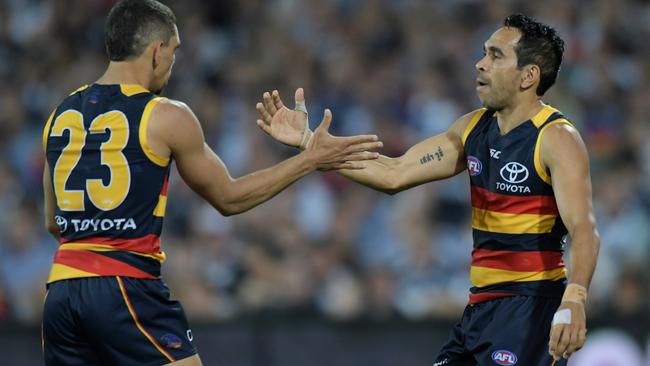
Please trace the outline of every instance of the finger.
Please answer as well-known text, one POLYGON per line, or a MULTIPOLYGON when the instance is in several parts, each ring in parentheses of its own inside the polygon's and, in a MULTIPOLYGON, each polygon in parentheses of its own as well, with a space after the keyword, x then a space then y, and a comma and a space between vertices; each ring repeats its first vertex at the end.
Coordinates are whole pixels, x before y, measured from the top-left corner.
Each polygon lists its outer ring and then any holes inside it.
POLYGON ((325 132, 329 131, 330 125, 331 125, 332 115, 330 110, 329 109, 325 109, 323 118, 318 128, 316 129, 320 130, 324 130, 325 132))
POLYGON ((586 338, 586 330, 587 329, 583 328, 579 330, 578 335, 578 339, 577 346, 578 344, 577 350, 581 349, 584 345, 586 338))
POLYGON ((307 113, 306 104, 304 95, 304 91, 302 88, 298 88, 295 93, 295 105, 294 109, 302 112, 307 113))
POLYGON ((269 126, 261 120, 259 118, 256 122, 257 126, 261 129, 266 133, 270 135, 271 133, 271 127, 269 126))
POLYGON ((277 110, 280 110, 284 108, 284 105, 277 90, 274 90, 272 93, 272 100, 277 110))
POLYGON ((357 136, 338 137, 338 139, 340 139, 345 143, 351 146, 353 145, 365 143, 370 142, 378 142, 378 137, 375 135, 355 135, 357 136))
POLYGON ((366 167, 362 162, 348 161, 347 162, 335 164, 332 165, 331 169, 341 169, 358 170, 365 169, 366 167))
POLYGON ((383 147, 383 143, 381 142, 365 142, 367 143, 362 143, 354 145, 352 145, 348 147, 347 152, 359 152, 373 150, 383 147))
POLYGON ((567 359, 577 350, 578 346, 578 327, 574 326, 571 326, 570 329, 569 344, 566 351, 564 352, 563 357, 567 359))
POLYGON ((346 156, 345 159, 347 161, 354 161, 373 160, 379 158, 379 154, 375 152, 371 152, 365 151, 364 152, 360 152, 351 154, 346 156))
POLYGON ((264 122, 267 124, 270 124, 272 120, 272 116, 270 115, 265 107, 262 103, 257 103, 256 105, 256 109, 264 122))
POLYGON ((271 95, 267 92, 266 91, 263 95, 264 106, 271 115, 276 115, 274 114, 278 111, 277 110, 274 104, 271 99, 271 95))
POLYGON ((559 340, 562 333, 563 325, 557 325, 552 327, 550 336, 549 345, 549 354, 555 358, 556 360, 560 357, 556 357, 556 351, 558 347, 559 340))
POLYGON ((571 334, 570 325, 568 325, 563 327, 563 331, 559 341, 558 346, 556 350, 555 355, 559 358, 563 356, 569 347, 571 334))
POLYGON ((586 337, 586 329, 579 327, 578 327, 575 332, 575 338, 574 340, 574 335, 572 333, 571 343, 572 349, 568 350, 570 351, 568 355, 569 356, 574 353, 580 350, 584 345, 586 337))

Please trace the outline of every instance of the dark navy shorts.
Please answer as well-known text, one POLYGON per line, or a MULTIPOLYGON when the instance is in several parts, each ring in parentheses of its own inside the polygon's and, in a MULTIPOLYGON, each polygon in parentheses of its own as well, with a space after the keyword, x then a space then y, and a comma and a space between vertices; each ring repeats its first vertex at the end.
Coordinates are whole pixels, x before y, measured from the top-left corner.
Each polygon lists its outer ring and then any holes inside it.
MULTIPOLYGON (((551 366, 554 362, 548 351, 549 335, 553 316, 560 304, 561 298, 553 298, 522 296, 512 296, 467 306, 459 323, 452 329, 449 340, 441 349, 433 366, 509 366, 513 365, 530 366, 551 366)), ((565 366, 567 361, 563 359, 553 366, 565 366)))
POLYGON ((171 300, 169 290, 162 280, 139 279, 126 277, 92 277, 59 281, 49 284, 44 306, 43 323, 43 349, 46 366, 59 366, 130 365, 147 366, 162 365, 189 357, 197 353, 196 348, 192 344, 192 335, 183 310, 179 302, 171 300))

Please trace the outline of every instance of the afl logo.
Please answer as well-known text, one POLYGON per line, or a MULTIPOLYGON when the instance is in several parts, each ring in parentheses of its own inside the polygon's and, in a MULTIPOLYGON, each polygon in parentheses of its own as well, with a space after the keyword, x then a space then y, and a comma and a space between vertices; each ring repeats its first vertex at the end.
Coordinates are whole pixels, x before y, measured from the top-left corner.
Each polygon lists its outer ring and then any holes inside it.
POLYGON ((513 184, 521 183, 527 179, 529 175, 529 171, 524 165, 517 162, 509 162, 501 168, 500 173, 501 177, 507 182, 513 184))
POLYGON ((175 349, 181 348, 182 344, 182 342, 180 338, 173 334, 168 333, 168 334, 163 335, 160 339, 164 345, 168 348, 175 349))
POLYGON ((499 365, 503 365, 508 366, 515 365, 517 362, 517 358, 515 354, 509 351, 505 350, 499 350, 492 353, 492 358, 495 363, 499 365))
POLYGON ((467 163, 468 169, 470 176, 475 176, 479 175, 482 171, 483 166, 482 165, 481 161, 477 158, 471 155, 467 157, 467 163))
POLYGON ((55 217, 55 221, 60 230, 61 233, 65 232, 67 229, 67 221, 64 217, 57 215, 55 217))

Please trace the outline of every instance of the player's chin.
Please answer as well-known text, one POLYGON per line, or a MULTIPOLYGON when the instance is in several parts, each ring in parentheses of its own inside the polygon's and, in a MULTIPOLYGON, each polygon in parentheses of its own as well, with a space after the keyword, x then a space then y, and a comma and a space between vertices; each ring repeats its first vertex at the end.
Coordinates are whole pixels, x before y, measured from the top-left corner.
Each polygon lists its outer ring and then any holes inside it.
POLYGON ((479 92, 478 95, 480 101, 483 107, 488 108, 490 108, 491 103, 492 104, 487 96, 483 95, 479 92))

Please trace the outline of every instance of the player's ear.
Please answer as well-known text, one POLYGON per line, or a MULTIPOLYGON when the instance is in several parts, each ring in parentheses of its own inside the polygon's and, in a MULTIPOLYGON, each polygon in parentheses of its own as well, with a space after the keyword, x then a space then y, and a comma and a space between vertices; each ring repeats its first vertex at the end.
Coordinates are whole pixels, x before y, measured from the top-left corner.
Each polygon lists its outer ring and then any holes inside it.
POLYGON ((160 57, 162 56, 162 52, 161 52, 163 45, 164 47, 164 42, 160 41, 155 41, 152 46, 153 46, 152 51, 152 65, 155 70, 160 63, 160 57))
POLYGON ((525 90, 530 88, 536 85, 536 84, 540 79, 540 75, 541 71, 538 65, 533 64, 524 66, 523 71, 521 77, 521 88, 525 90))

